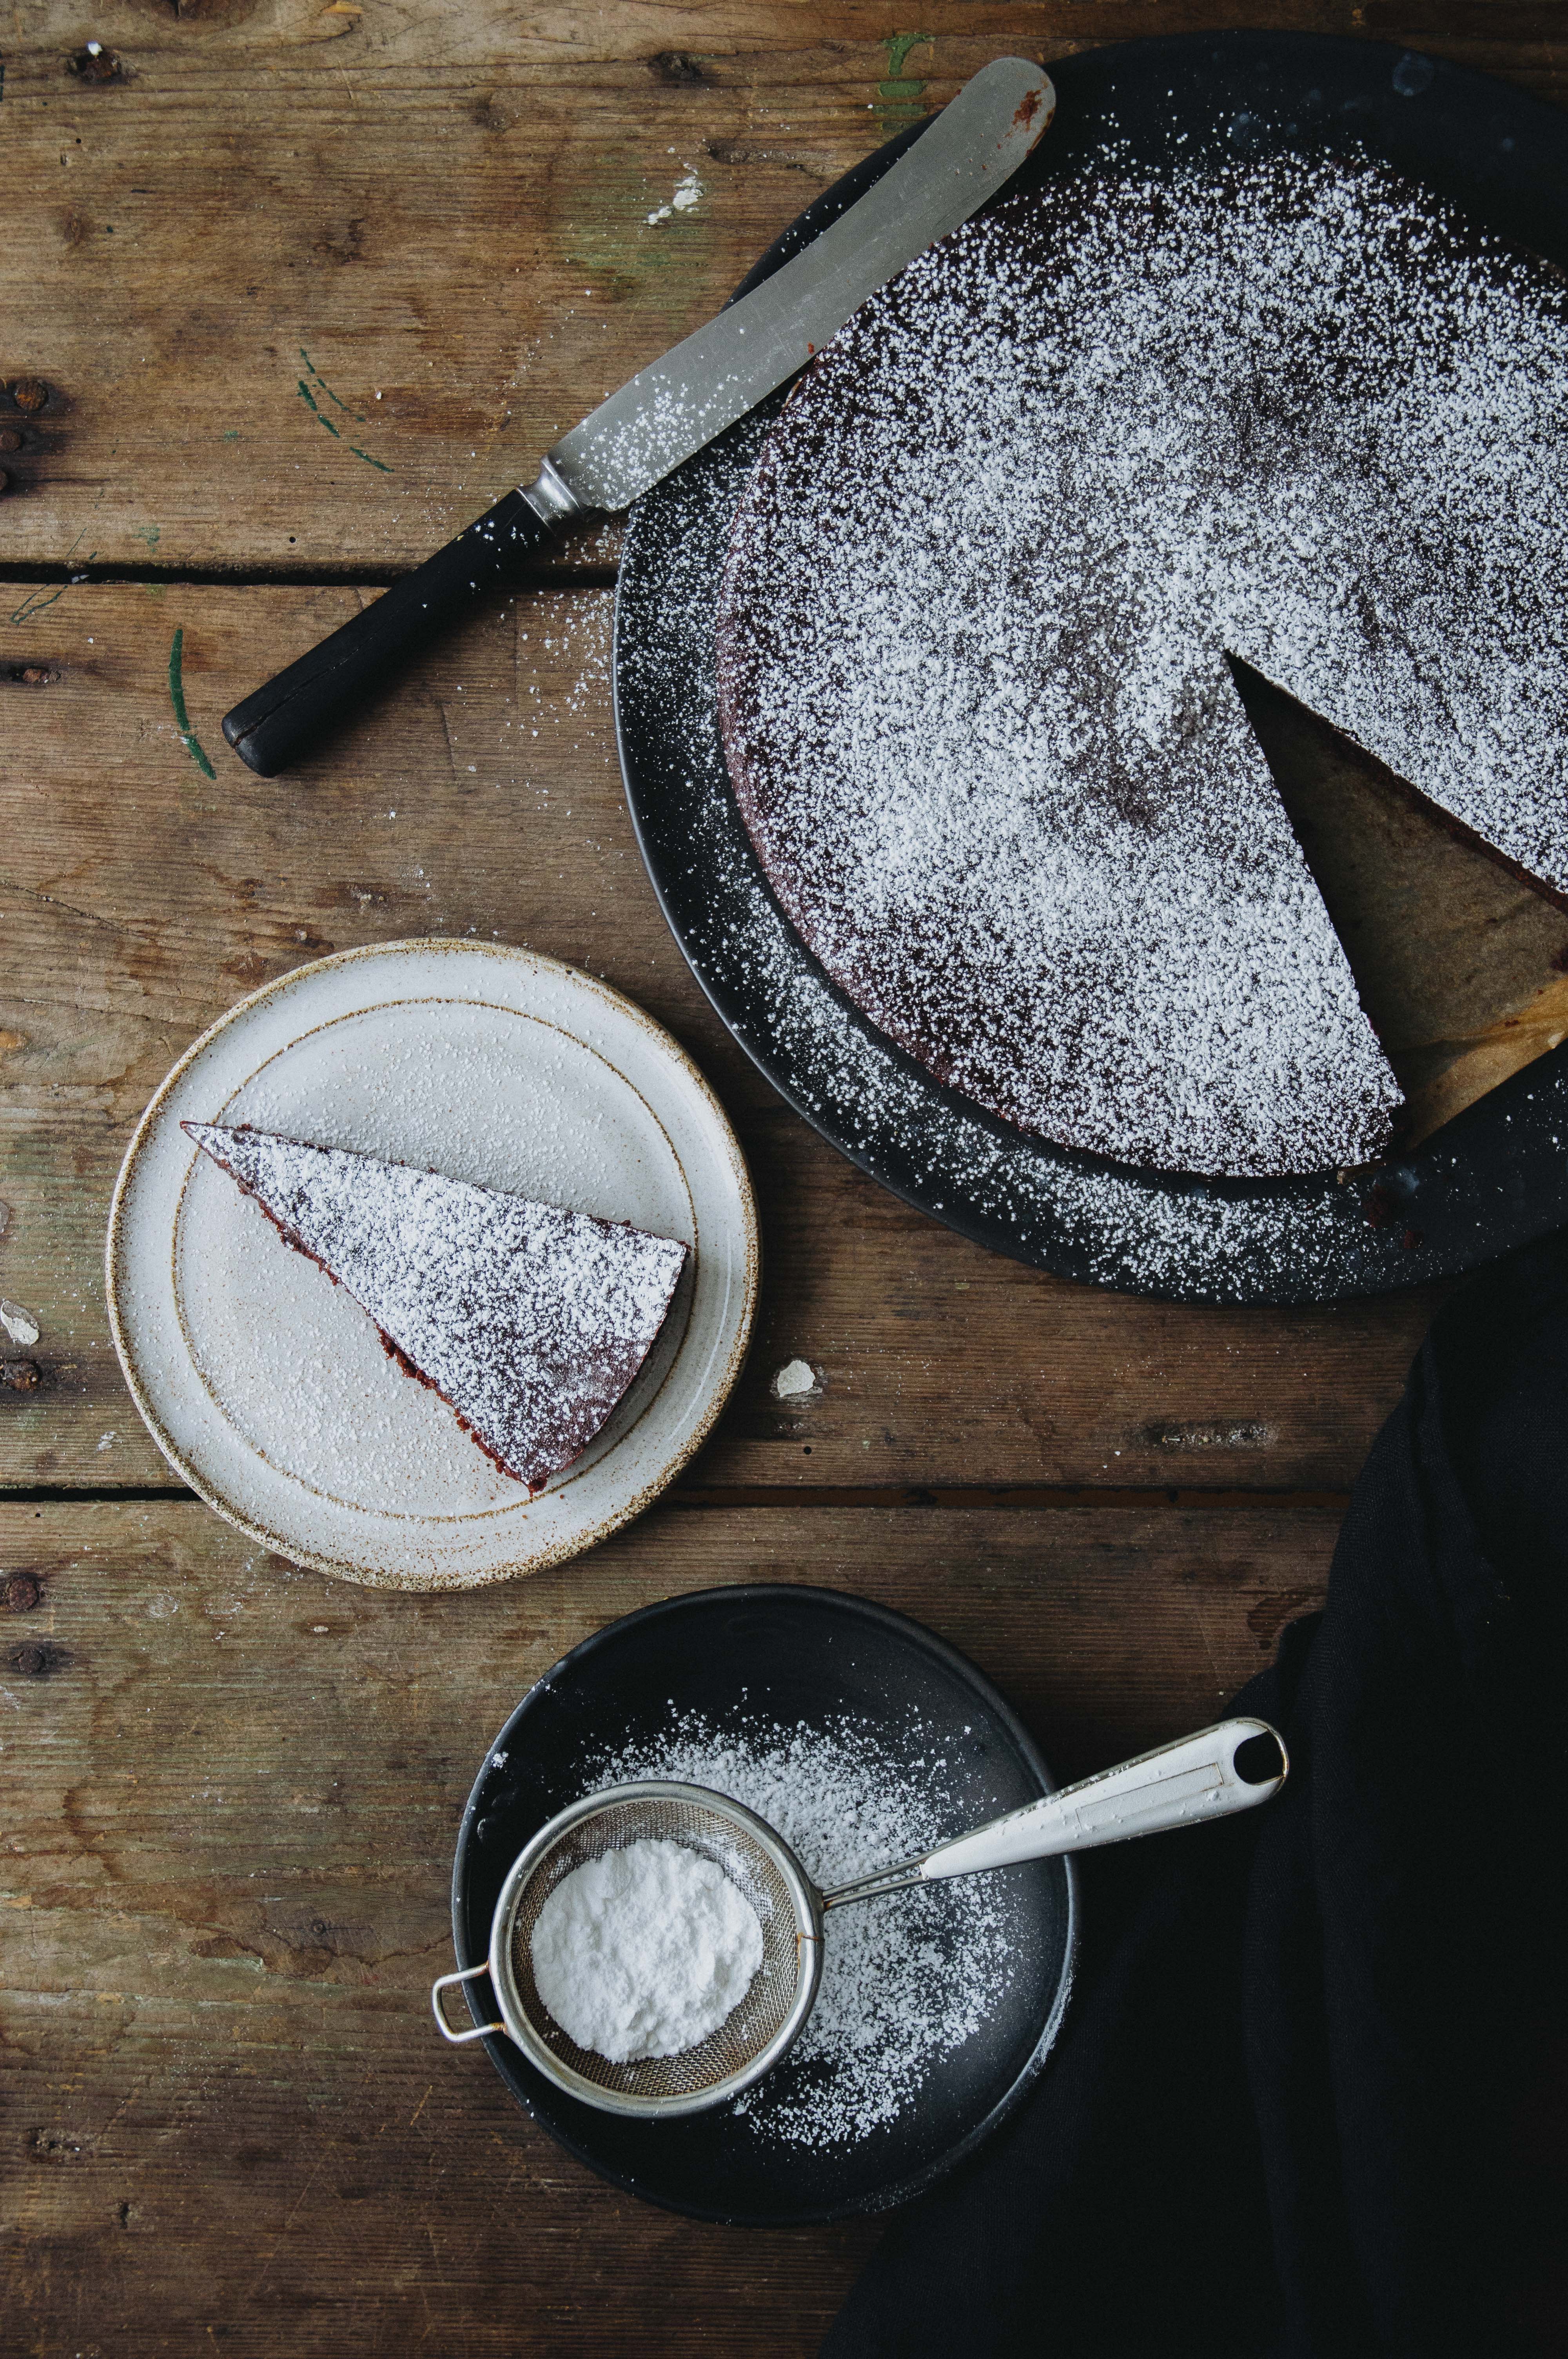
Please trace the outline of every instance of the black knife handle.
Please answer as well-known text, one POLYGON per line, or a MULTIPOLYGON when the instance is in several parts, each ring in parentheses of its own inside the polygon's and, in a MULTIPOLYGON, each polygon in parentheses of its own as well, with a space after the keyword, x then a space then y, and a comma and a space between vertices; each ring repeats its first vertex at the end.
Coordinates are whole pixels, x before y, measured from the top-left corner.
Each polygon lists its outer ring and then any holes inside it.
POLYGON ((226 741, 253 771, 273 777, 297 760, 393 676, 415 649, 422 649, 551 542, 559 526, 544 520, 520 490, 514 490, 416 570, 397 581, 372 604, 232 708, 221 723, 226 741))

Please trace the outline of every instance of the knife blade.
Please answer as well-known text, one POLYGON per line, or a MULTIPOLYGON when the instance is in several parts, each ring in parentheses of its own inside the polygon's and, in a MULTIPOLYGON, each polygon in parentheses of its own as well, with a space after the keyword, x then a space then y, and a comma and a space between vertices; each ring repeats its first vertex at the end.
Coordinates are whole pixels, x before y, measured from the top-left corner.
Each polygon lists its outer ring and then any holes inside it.
POLYGON ((454 540, 326 639, 234 707, 222 721, 224 739, 255 773, 272 777, 288 766, 388 679, 415 650, 449 625, 562 533, 631 503, 797 373, 871 294, 973 213, 1004 184, 1047 130, 1054 111, 1054 89, 1040 66, 1008 57, 983 68, 878 181, 794 258, 616 391, 550 450, 535 482, 512 491, 454 540))

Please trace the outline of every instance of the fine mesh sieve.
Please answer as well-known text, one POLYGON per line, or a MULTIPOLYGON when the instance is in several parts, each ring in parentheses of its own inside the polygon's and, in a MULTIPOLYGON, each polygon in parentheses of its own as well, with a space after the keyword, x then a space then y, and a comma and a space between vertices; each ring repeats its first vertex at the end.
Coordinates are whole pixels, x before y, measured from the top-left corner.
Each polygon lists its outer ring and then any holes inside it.
POLYGON ((743 1805, 699 1787, 646 1780, 607 1789, 568 1807, 538 1832, 510 1870, 495 1907, 488 1961, 436 1981, 431 2000, 438 2026, 454 2045, 504 2031, 554 2084, 599 2109, 636 2116, 672 2116, 703 2110, 740 2093, 778 2062, 811 2013, 821 1974, 824 1916, 834 1908, 939 1880, 1084 1850, 1254 1807, 1276 1791, 1289 1771, 1284 1745, 1268 1723, 1235 1718, 1099 1774, 907 1860, 821 1893, 780 1835, 743 1805), (617 2063, 577 2046, 545 2009, 535 1983, 530 1938, 549 1893, 572 1869, 643 1839, 672 1840, 713 1861, 752 1903, 762 1934, 763 1959, 742 2001, 699 2045, 673 2056, 617 2063), (503 2019, 457 2033, 444 2017, 442 1992, 489 1973, 503 2019))
POLYGON ((745 1807, 698 1787, 642 1780, 592 1795, 557 1816, 537 1834, 514 1864, 496 1904, 488 1965, 442 1978, 434 1994, 438 2020, 449 2038, 465 2039, 504 2029, 546 2076, 591 2106, 632 2115, 667 2116, 706 2108, 741 2092, 781 2058, 810 2012, 821 1967, 820 1912, 815 1889, 787 1844, 745 1807), (713 1861, 752 1905, 762 1935, 762 1961, 745 1995, 725 2021, 699 2045, 673 2056, 616 2062, 578 2046, 547 2013, 535 1987, 531 1945, 534 1928, 550 1892, 577 1866, 643 1839, 674 1841, 713 1861), (439 1990, 489 1971, 504 2021, 454 2036, 440 2017, 439 1990))

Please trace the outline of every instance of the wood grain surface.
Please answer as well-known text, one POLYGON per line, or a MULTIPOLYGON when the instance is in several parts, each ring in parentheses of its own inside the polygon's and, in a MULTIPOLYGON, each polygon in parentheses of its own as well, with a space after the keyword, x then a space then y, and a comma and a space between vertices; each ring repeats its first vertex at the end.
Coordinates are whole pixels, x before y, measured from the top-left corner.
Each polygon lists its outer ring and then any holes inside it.
MULTIPOLYGON (((485 506, 602 393, 706 316, 817 190, 989 60, 1247 21, 1408 43, 1568 99, 1563 12, 1532 0, 1195 6, 1191 0, 946 0, 914 18, 866 0, 538 7, 392 0, 22 0, 0 27, 0 1285, 23 1340, 0 1338, 0 1721, 5 1787, 0 2345, 43 2359, 230 2352, 266 2358, 811 2353, 876 2228, 740 2235, 666 2217, 598 2182, 516 2112, 483 2059, 442 2049, 426 2010, 428 1981, 450 1961, 446 1889, 460 1804, 492 1733, 544 1668, 603 1622, 666 1593, 752 1578, 827 1582, 917 1614, 989 1671, 1068 1775, 1209 1719, 1321 1594, 1343 1500, 1443 1290, 1306 1312, 1184 1310, 1076 1288, 985 1255, 885 1196, 785 1111, 725 1036, 660 920, 621 797, 609 710, 611 526, 438 652, 307 771, 262 783, 227 756, 217 724, 226 706, 485 506), (765 1291, 752 1360, 711 1442, 666 1504, 593 1555, 535 1581, 444 1600, 376 1595, 264 1557, 178 1489, 124 1393, 104 1321, 102 1236, 113 1180, 135 1118, 175 1057, 244 992, 326 951, 426 933, 523 942, 605 976, 669 1026, 712 1077, 742 1136, 763 1209, 765 1291), (814 1381, 783 1400, 773 1380, 795 1358, 814 1381)), ((1263 684, 1244 682, 1258 729, 1420 1120, 1431 1124, 1560 1038, 1568 1017, 1568 925, 1263 684)))
POLYGON ((849 165, 1000 53, 1050 57, 1110 41, 1248 21, 1420 45, 1556 96, 1564 88, 1560 13, 1539 0, 1365 1, 1307 0, 1247 12, 1185 0, 1059 0, 1044 6, 949 0, 908 19, 875 0, 543 7, 456 0, 107 0, 89 16, 63 0, 25 0, 7 21, 0 167, 0 377, 48 389, 7 471, 6 553, 38 562, 335 571, 414 561, 482 511, 596 400, 710 313, 778 231, 849 165), (703 191, 689 210, 672 206, 689 173, 703 191))
POLYGON ((8 1832, 0 1886, 9 1962, 0 2009, 7 2058, 8 2350, 148 2354, 216 2347, 340 2359, 342 2354, 697 2351, 809 2354, 876 2228, 743 2234, 674 2221, 600 2183, 520 2115, 481 2053, 444 2049, 427 2016, 428 1984, 451 1962, 447 1886, 457 1820, 479 1761, 520 1693, 568 1647, 649 1598, 749 1579, 819 1580, 915 1613, 1000 1680, 1063 1771, 1200 1724, 1271 1654, 1281 1624, 1318 1601, 1336 1520, 1331 1512, 1101 1507, 1052 1514, 662 1508, 575 1567, 469 1597, 413 1599, 359 1591, 263 1556, 191 1502, 0 1507, 0 1563, 26 1563, 36 1595, 0 1616, 8 1832))

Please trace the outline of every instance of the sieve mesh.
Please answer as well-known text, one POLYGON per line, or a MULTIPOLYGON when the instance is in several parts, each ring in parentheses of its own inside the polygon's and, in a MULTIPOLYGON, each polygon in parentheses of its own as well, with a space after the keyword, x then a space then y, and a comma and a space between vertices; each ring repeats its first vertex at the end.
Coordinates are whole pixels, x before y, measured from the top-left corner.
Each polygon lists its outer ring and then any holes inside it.
POLYGON ((626 2097, 654 2102, 696 2096, 743 2071, 780 2031, 794 2006, 803 1971, 799 1920, 792 1883, 747 1823, 715 1808, 675 1797, 652 1796, 611 1803, 569 1825, 536 1861, 517 1895, 509 1957, 518 2001, 531 2030, 553 2057, 594 2085, 626 2097), (744 1998, 721 2026, 697 2047, 676 2055, 618 2063, 578 2046, 550 2016, 535 1988, 531 1938, 540 1911, 553 1888, 579 1865, 643 1839, 670 1839, 715 1862, 748 1899, 757 1914, 763 1942, 762 1961, 744 1998))

